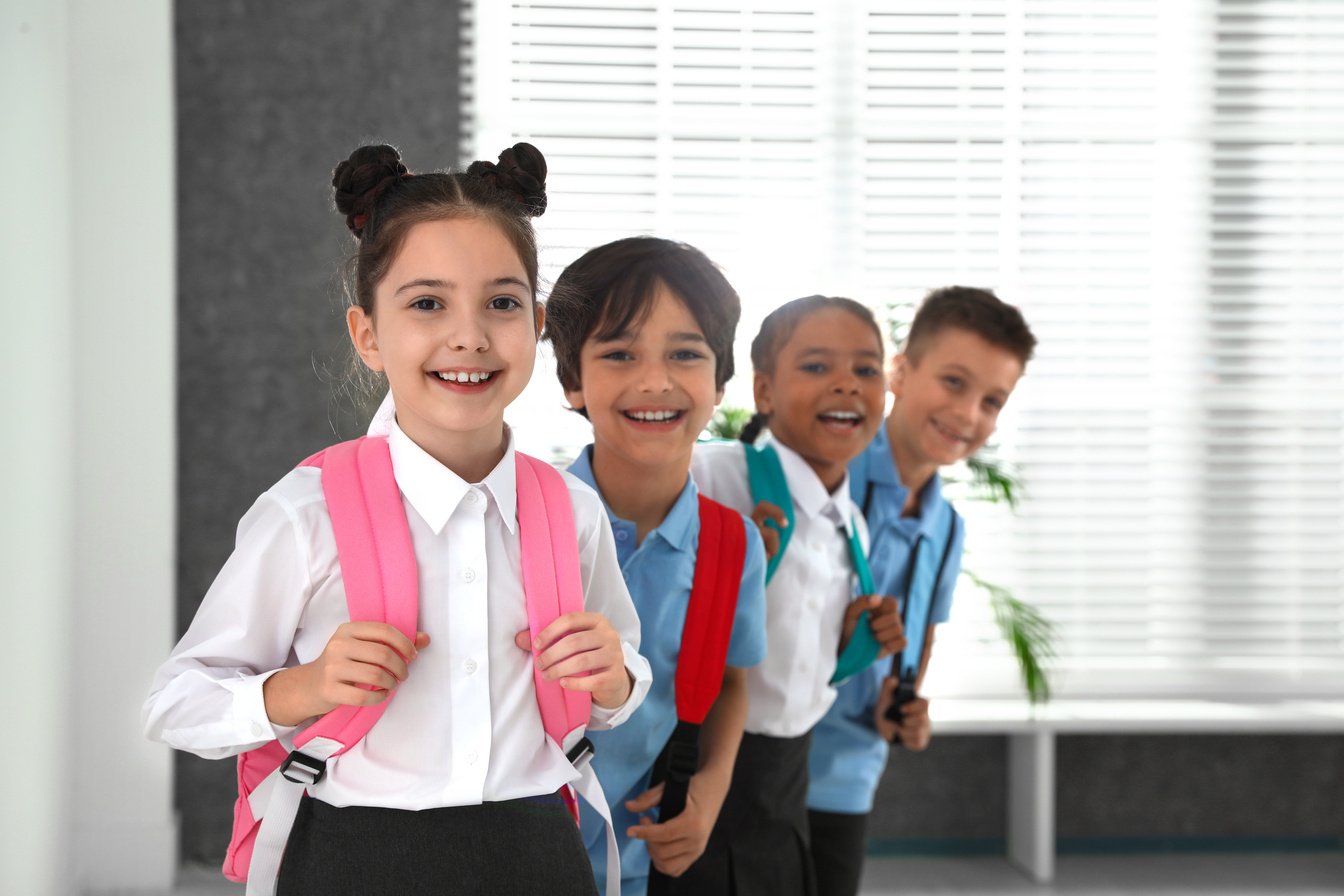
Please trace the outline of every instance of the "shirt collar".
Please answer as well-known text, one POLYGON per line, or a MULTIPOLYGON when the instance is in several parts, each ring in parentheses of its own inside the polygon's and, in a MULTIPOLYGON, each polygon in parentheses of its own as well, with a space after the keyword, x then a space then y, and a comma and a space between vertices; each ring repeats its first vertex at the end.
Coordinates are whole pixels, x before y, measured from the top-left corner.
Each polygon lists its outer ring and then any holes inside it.
MULTIPOLYGON (((691 550, 692 520, 698 520, 698 490, 689 474, 686 484, 662 522, 646 536, 645 540, 656 535, 676 550, 685 551, 691 550)), ((589 486, 602 497, 592 469, 592 444, 583 449, 567 470, 589 486)), ((603 496, 602 504, 614 529, 620 523, 633 524, 614 514, 603 496)))
POLYGON ((849 493, 849 475, 847 470, 841 482, 833 492, 828 493, 815 472, 800 455, 773 438, 770 443, 777 451, 794 504, 809 518, 825 515, 845 530, 846 535, 850 534, 851 520, 849 493))
MULTIPOLYGON (((387 421, 388 429, 387 435, 394 474, 401 492, 435 534, 441 533, 449 518, 473 486, 438 461, 413 442, 393 420, 387 421)), ((479 485, 493 498, 508 532, 515 533, 517 520, 516 489, 516 456, 511 430, 505 426, 506 445, 504 455, 496 466, 479 485)))
MULTIPOLYGON (((891 451, 885 425, 883 425, 864 453, 866 464, 865 473, 869 482, 892 489, 893 494, 887 499, 895 509, 895 514, 898 519, 910 492, 901 479, 891 451)), ((942 492, 942 485, 940 473, 936 469, 919 494, 919 515, 917 520, 908 518, 913 531, 926 536, 934 535, 935 523, 941 508, 946 502, 942 492)))

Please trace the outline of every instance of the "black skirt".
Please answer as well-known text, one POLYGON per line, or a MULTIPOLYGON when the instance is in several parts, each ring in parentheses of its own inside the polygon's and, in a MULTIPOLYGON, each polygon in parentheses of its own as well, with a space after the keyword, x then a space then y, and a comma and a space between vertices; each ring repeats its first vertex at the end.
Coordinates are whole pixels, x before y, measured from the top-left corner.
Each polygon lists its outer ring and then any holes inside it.
POLYGON ((806 798, 808 783, 807 767, 810 733, 792 739, 745 733, 739 749, 730 788, 704 854, 681 877, 671 880, 668 893, 684 896, 815 896, 815 882, 809 846, 806 798))
POLYGON ((575 822, 558 794, 509 801, 415 811, 368 807, 335 807, 304 796, 289 837, 279 872, 276 896, 377 896, 381 894, 475 896, 545 893, 549 896, 597 896, 593 874, 575 822))

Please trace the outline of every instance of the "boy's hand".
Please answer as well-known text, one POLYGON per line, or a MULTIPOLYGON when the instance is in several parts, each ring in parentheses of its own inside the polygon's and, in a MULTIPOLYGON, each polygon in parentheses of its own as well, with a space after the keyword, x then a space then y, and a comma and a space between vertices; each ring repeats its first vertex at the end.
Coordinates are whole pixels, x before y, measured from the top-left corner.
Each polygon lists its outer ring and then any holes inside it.
POLYGON ((751 513, 751 518, 760 531, 767 561, 771 560, 778 552, 780 544, 780 531, 774 527, 766 525, 767 520, 773 520, 781 529, 788 526, 787 514, 775 504, 765 501, 760 501, 751 513))
POLYGON ((545 680, 558 680, 563 688, 590 692, 595 702, 604 708, 611 709, 621 706, 631 693, 633 682, 625 666, 620 637, 603 615, 598 613, 580 612, 559 616, 532 641, 528 630, 518 633, 514 639, 518 647, 533 653, 536 666, 545 680))
POLYGON ((848 644, 863 612, 869 612, 869 624, 880 648, 879 657, 885 657, 905 648, 907 642, 894 598, 875 595, 864 595, 852 601, 846 609, 838 652, 842 652, 848 644))
POLYGON ((902 720, 899 726, 887 718, 886 714, 893 702, 897 684, 895 677, 887 676, 882 684, 877 703, 875 721, 878 733, 889 742, 899 741, 906 749, 916 752, 924 750, 929 744, 931 737, 931 724, 929 716, 927 699, 918 697, 901 706, 902 720))
POLYGON ((278 672, 263 684, 263 697, 271 722, 289 726, 328 712, 340 705, 362 706, 380 703, 408 676, 408 663, 431 642, 428 633, 417 632, 414 643, 388 622, 346 622, 336 629, 318 658, 308 663, 278 672))
MULTIPOLYGON (((645 841, 652 863, 657 870, 671 877, 679 877, 703 854, 718 814, 718 808, 711 809, 702 798, 697 798, 698 774, 690 780, 685 808, 679 815, 664 822, 655 823, 649 815, 641 815, 638 825, 627 828, 628 837, 645 841)), ((643 813, 658 805, 662 799, 663 787, 661 783, 625 803, 625 807, 632 812, 643 813)))

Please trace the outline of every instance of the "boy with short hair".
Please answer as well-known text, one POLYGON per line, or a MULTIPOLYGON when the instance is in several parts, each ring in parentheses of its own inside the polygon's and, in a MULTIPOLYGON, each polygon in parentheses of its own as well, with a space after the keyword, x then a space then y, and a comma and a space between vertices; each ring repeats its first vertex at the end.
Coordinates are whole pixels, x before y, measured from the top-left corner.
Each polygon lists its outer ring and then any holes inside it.
MULTIPOLYGON (((885 423, 867 449, 849 465, 851 494, 865 515, 870 533, 870 562, 878 593, 900 598, 908 645, 898 664, 916 694, 930 660, 936 625, 948 619, 964 541, 964 523, 943 495, 938 468, 965 459, 984 446, 1037 344, 1020 312, 987 290, 955 286, 932 291, 917 310, 902 353, 894 359, 889 385, 894 401, 885 423)), ((927 700, 919 696, 900 706, 900 725, 885 718, 898 686, 887 660, 881 660, 840 687, 835 703, 814 730, 809 761, 809 823, 820 896, 854 896, 858 891, 864 857, 866 822, 888 754, 888 742, 898 741, 909 750, 924 750, 931 737, 927 700)))
MULTIPOLYGON (((598 492, 608 510, 623 574, 641 620, 641 651, 653 669, 653 684, 640 709, 620 728, 588 735, 595 745, 594 767, 610 803, 621 855, 622 894, 644 894, 649 885, 650 865, 675 878, 703 853, 729 786, 746 713, 745 669, 765 658, 764 551, 756 526, 732 511, 728 524, 742 524, 745 552, 720 692, 699 731, 699 769, 690 777, 685 812, 655 825, 649 814, 662 797, 660 758, 678 722, 674 690, 704 511, 690 472, 692 451, 733 373, 732 345, 740 310, 739 298, 718 269, 698 249, 664 239, 633 237, 592 249, 562 272, 547 303, 545 336, 554 344, 559 378, 571 407, 592 421, 594 439, 569 469, 598 492)), ((581 831, 601 887, 607 851, 600 820, 584 805, 581 831)))

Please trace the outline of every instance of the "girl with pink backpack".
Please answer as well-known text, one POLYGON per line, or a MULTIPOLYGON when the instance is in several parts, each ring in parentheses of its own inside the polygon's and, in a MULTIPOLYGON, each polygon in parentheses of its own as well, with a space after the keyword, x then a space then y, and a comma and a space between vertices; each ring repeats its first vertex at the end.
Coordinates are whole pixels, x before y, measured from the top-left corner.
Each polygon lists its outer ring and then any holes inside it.
POLYGON ((381 431, 314 455, 261 496, 239 524, 235 550, 206 595, 189 629, 156 675, 143 713, 147 736, 210 759, 239 755, 240 796, 226 874, 248 881, 248 893, 595 893, 593 878, 567 797, 571 783, 593 801, 583 731, 619 725, 638 706, 649 686, 649 665, 638 653, 640 630, 616 557, 610 526, 598 497, 581 483, 515 451, 503 413, 529 380, 545 311, 536 301, 537 255, 530 219, 545 210, 545 161, 535 147, 518 143, 494 163, 476 162, 464 173, 410 174, 391 146, 363 146, 335 169, 336 204, 357 241, 346 321, 356 353, 371 370, 385 375, 396 411, 381 431))

